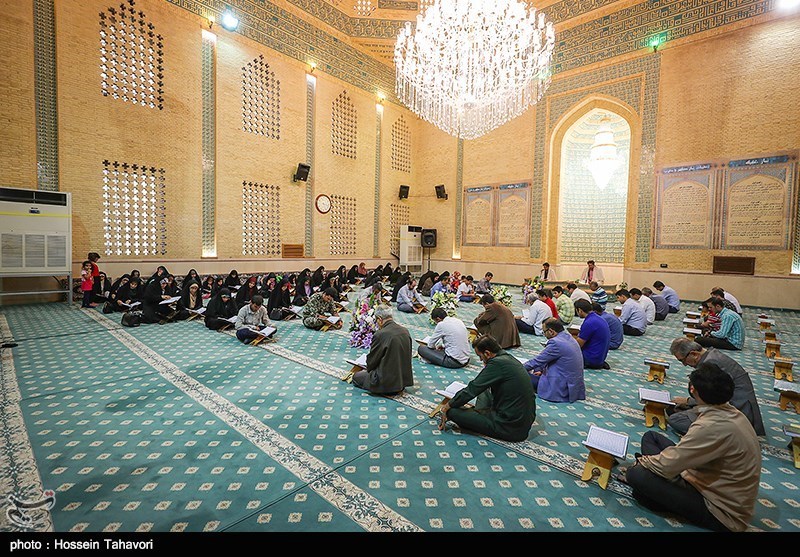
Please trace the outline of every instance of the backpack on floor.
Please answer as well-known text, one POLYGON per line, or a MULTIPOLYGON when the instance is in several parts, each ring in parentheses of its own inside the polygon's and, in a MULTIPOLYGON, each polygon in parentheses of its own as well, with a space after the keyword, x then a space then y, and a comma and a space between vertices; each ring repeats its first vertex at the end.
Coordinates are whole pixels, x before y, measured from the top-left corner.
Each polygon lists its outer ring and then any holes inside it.
POLYGON ((130 311, 123 314, 121 322, 122 325, 128 327, 136 327, 140 326, 142 320, 142 316, 141 312, 130 311))

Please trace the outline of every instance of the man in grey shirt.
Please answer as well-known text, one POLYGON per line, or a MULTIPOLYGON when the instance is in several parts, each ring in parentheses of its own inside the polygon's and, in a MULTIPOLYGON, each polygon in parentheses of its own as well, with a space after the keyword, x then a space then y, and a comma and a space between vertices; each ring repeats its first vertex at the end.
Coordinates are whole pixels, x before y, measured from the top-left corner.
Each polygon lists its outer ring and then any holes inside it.
MULTIPOLYGON (((703 363, 707 362, 715 364, 733 378, 734 390, 730 403, 744 414, 752 425, 757 435, 762 436, 766 435, 762 417, 751 380, 746 370, 737 362, 722 352, 714 348, 704 348, 699 344, 684 337, 679 337, 672 342, 670 350, 674 357, 684 365, 696 368, 703 363)), ((676 402, 676 407, 672 410, 668 409, 668 424, 679 434, 684 435, 689 427, 698 417, 697 402, 691 397, 674 397, 672 402, 676 402)))
POLYGON ((464 367, 469 361, 471 354, 468 331, 463 321, 454 317, 449 317, 443 308, 436 308, 431 313, 432 320, 436 323, 436 327, 426 346, 420 345, 418 349, 419 356, 430 363, 452 369, 464 367))

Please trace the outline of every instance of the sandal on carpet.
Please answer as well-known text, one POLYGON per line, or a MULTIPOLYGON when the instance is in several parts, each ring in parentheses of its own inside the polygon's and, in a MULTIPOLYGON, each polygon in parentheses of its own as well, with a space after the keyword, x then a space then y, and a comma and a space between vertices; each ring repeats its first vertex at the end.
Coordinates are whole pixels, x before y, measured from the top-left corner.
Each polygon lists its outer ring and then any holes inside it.
POLYGON ((628 484, 627 479, 627 472, 628 468, 626 467, 620 467, 615 477, 616 480, 627 485, 628 484))

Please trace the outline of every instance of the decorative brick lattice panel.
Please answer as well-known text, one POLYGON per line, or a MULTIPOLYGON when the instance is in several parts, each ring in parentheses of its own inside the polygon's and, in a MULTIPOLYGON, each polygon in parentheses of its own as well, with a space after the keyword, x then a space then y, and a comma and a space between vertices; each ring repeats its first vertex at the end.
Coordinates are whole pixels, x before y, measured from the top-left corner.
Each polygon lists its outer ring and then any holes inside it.
POLYGON ((411 144, 409 128, 403 116, 402 116, 395 121, 392 127, 391 162, 392 169, 409 173, 411 173, 411 144))
POLYGON ((397 204, 390 204, 390 227, 391 231, 390 244, 390 253, 398 257, 399 257, 400 251, 400 227, 409 224, 410 218, 410 210, 407 205, 397 204))
POLYGON ((331 195, 332 207, 330 213, 330 255, 356 255, 356 198, 336 195, 331 195))
POLYGON ((242 127, 244 131, 276 140, 280 140, 280 83, 262 54, 242 68, 242 112, 243 122, 242 127))
POLYGON ((105 246, 106 255, 127 256, 166 255, 166 206, 165 169, 144 165, 105 161, 103 163, 103 215, 105 246))
POLYGON ((34 19, 34 89, 36 116, 37 185, 38 190, 59 191, 58 120, 56 63, 55 18, 54 0, 35 0, 33 7, 34 19))
POLYGON ((216 86, 215 76, 216 72, 216 42, 213 37, 203 32, 201 51, 202 68, 202 161, 202 252, 204 257, 215 257, 217 252, 216 241, 216 135, 216 100, 215 96, 216 86))
POLYGON ((135 0, 129 0, 120 4, 118 8, 110 7, 104 12, 100 12, 100 50, 102 90, 103 95, 151 108, 163 109, 163 48, 162 37, 154 32, 154 25, 148 22, 144 12, 135 10, 135 0))
POLYGON ((332 120, 331 137, 332 153, 338 155, 352 159, 356 159, 357 137, 357 112, 355 107, 346 91, 344 91, 332 102, 332 120))
POLYGON ((280 212, 280 190, 279 186, 244 181, 243 185, 242 238, 242 254, 275 257, 281 257, 280 212))

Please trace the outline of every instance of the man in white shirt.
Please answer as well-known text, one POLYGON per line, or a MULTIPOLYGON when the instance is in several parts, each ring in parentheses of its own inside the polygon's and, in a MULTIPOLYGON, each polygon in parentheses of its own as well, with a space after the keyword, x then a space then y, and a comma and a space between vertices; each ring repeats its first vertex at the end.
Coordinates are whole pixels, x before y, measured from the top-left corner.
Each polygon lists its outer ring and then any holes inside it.
POLYGON ((541 270, 539 276, 542 281, 548 281, 552 282, 558 280, 555 271, 550 266, 549 262, 544 262, 541 270))
POLYGON ((591 304, 592 302, 591 298, 585 291, 581 289, 574 283, 569 283, 566 288, 569 295, 570 299, 574 302, 578 300, 583 299, 587 301, 591 304))
POLYGON ((418 351, 419 357, 432 364, 453 369, 461 368, 468 364, 472 351, 469 341, 469 334, 463 321, 454 317, 449 317, 443 308, 436 308, 431 313, 431 318, 437 324, 433 333, 429 338, 427 345, 420 345, 418 351))
POLYGON ((733 304, 737 313, 741 316, 742 314, 742 309, 740 304, 736 298, 729 292, 720 287, 714 287, 711 292, 711 296, 721 297, 727 300, 733 304))
POLYGON ((544 290, 537 290, 535 294, 536 298, 533 302, 528 310, 521 316, 515 316, 517 327, 520 333, 531 334, 544 336, 542 322, 546 319, 553 317, 552 309, 541 299, 546 296, 544 290))
POLYGON ((604 282, 604 274, 601 268, 597 267, 594 260, 588 260, 587 263, 587 268, 585 268, 581 276, 580 282, 586 284, 595 281, 601 286, 604 282))
POLYGON ((475 291, 473 285, 473 277, 470 275, 466 275, 460 283, 457 290, 457 295, 460 302, 473 303, 475 300, 475 291))
POLYGON ((636 301, 644 310, 646 315, 648 325, 654 324, 656 311, 654 302, 647 296, 643 296, 641 290, 637 288, 632 288, 630 292, 632 299, 636 301))
POLYGON ((397 309, 402 312, 409 313, 417 313, 417 310, 420 306, 424 308, 425 302, 421 295, 416 289, 417 281, 412 278, 398 291, 397 300, 397 309))

